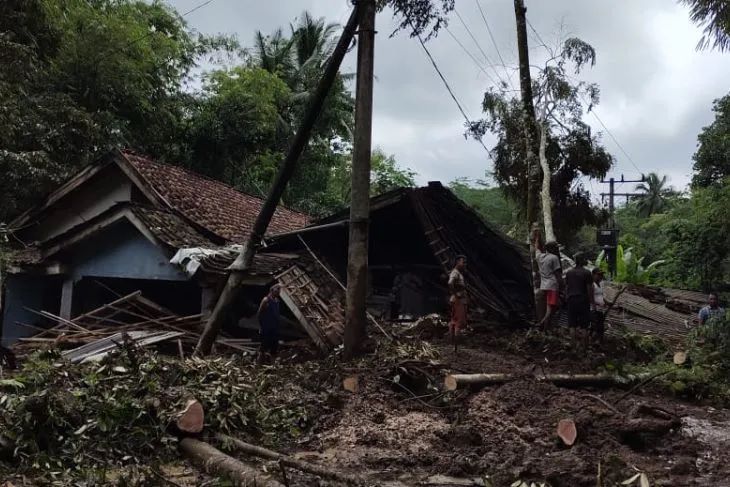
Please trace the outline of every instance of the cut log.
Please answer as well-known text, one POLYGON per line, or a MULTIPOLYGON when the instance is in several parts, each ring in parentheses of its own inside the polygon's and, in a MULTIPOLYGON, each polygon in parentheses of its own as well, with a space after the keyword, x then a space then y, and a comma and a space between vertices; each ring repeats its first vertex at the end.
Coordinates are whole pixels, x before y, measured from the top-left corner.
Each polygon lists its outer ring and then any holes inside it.
POLYGON ((574 421, 569 419, 562 419, 558 422, 557 429, 557 435, 563 442, 567 446, 571 446, 574 444, 577 437, 577 431, 576 426, 574 421))
POLYGON ((674 364, 680 366, 680 365, 684 365, 687 361, 688 356, 686 352, 681 351, 674 353, 673 360, 674 364))
POLYGON ((207 473, 224 477, 233 481, 235 485, 244 486, 269 487, 285 487, 281 483, 259 472, 255 468, 225 454, 207 443, 191 438, 184 438, 180 443, 179 447, 183 454, 207 473))
POLYGON ((231 448, 243 453, 259 457, 277 461, 281 464, 301 471, 316 475, 323 478, 350 485, 365 485, 365 480, 357 476, 349 475, 326 468, 322 466, 296 459, 265 448, 244 442, 241 440, 222 434, 217 434, 215 438, 231 448))
MULTIPOLYGON (((449 391, 472 387, 483 387, 491 385, 499 385, 526 377, 524 375, 506 374, 452 374, 445 377, 444 384, 445 389, 449 391)), ((533 376, 537 380, 546 381, 562 387, 585 387, 589 386, 600 387, 604 387, 617 384, 616 380, 613 376, 597 374, 550 374, 533 376)))
POLYGON ((358 376, 351 376, 343 379, 343 388, 347 391, 353 393, 359 393, 359 380, 358 376))
POLYGON ((176 419, 176 424, 177 428, 181 433, 196 434, 202 432, 204 425, 204 410, 202 404, 195 399, 190 399, 186 404, 186 406, 178 415, 176 419))

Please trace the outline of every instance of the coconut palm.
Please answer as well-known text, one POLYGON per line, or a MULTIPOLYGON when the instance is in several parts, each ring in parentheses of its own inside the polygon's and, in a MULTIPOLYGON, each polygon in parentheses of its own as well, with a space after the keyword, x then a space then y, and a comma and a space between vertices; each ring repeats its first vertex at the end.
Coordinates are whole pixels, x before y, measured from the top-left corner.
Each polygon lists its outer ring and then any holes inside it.
POLYGON ((638 184, 635 189, 638 192, 642 193, 637 200, 637 207, 641 215, 647 217, 656 212, 660 212, 666 207, 667 199, 673 192, 671 189, 666 187, 667 179, 666 175, 660 178, 656 173, 650 173, 643 183, 638 184))
POLYGON ((704 26, 703 35, 697 46, 698 49, 705 49, 711 45, 721 51, 730 50, 730 2, 723 0, 681 0, 681 3, 690 6, 690 17, 693 22, 699 25, 704 26))

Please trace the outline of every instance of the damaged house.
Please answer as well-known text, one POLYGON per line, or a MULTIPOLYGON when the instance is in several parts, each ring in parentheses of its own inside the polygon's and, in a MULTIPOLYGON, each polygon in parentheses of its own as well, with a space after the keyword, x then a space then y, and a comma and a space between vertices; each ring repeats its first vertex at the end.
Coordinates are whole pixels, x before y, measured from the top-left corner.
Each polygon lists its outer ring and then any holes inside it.
MULTIPOLYGON (((14 240, 23 244, 12 257, 3 283, 2 340, 6 346, 57 324, 95 316, 107 326, 125 325, 112 305, 131 296, 144 297, 146 305, 180 316, 198 316, 198 325, 210 311, 230 265, 258 215, 262 200, 176 166, 158 163, 128 151, 110 153, 76 175, 37 205, 11 222, 14 240), (101 308, 112 314, 94 315, 101 308)), ((371 216, 369 302, 372 320, 407 319, 446 309, 446 276, 457 254, 468 257, 467 281, 471 292, 471 309, 500 320, 518 320, 531 311, 532 293, 526 248, 492 228, 440 183, 431 183, 425 188, 395 190, 372 199, 371 216)), ((255 306, 271 284, 282 283, 287 337, 309 336, 322 351, 340 343, 344 322, 344 290, 347 260, 347 209, 311 224, 307 215, 279 207, 269 227, 269 235, 256 257, 240 297, 224 330, 237 337, 256 333, 255 306)), ((169 319, 158 313, 153 322, 169 319)))

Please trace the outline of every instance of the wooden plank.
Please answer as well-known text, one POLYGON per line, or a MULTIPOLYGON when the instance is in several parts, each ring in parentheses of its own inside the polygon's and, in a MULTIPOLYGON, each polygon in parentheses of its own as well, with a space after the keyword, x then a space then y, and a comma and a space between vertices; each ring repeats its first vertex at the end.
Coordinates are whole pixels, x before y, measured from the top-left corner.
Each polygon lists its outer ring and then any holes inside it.
POLYGON ((280 295, 284 302, 300 323, 318 347, 325 352, 330 351, 330 346, 321 334, 322 330, 317 326, 310 323, 296 302, 286 290, 285 288, 282 288, 280 295))
POLYGON ((134 292, 102 306, 86 313, 78 316, 74 318, 74 321, 81 320, 91 317, 96 313, 103 310, 108 309, 113 306, 127 302, 137 297, 141 296, 141 291, 136 291, 134 292))

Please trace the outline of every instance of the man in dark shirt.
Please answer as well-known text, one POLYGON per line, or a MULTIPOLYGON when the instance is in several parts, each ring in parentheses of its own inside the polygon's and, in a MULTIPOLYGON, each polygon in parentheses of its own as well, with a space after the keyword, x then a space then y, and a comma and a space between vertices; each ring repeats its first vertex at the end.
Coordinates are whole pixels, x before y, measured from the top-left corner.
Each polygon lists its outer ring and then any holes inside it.
MULTIPOLYGON (((594 299, 592 274, 584 267, 587 262, 585 255, 581 253, 575 256, 576 266, 567 272, 566 277, 566 289, 568 309, 568 324, 574 331, 574 339, 577 339, 578 328, 588 330, 590 323, 590 310, 594 299)), ((589 336, 586 330, 585 334, 586 344, 589 336)))

